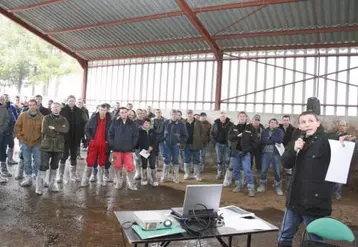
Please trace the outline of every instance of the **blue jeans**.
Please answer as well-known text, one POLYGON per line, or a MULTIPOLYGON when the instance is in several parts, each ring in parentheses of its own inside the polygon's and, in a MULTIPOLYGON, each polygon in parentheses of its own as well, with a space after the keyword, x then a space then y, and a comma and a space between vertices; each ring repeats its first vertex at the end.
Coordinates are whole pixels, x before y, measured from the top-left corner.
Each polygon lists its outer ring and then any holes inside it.
POLYGON ((174 144, 164 143, 164 161, 165 165, 170 165, 171 161, 173 165, 178 165, 179 163, 178 159, 179 157, 179 153, 180 149, 179 144, 174 144))
POLYGON ((336 199, 340 199, 342 196, 342 194, 343 184, 337 183, 336 182, 333 189, 334 195, 336 198, 336 199))
POLYGON ((7 147, 8 143, 9 136, 6 134, 2 133, 1 135, 0 133, 0 162, 6 162, 7 155, 6 152, 7 147))
POLYGON ((253 190, 254 188, 254 181, 251 166, 251 154, 247 152, 244 156, 242 152, 238 152, 240 153, 235 153, 231 159, 232 164, 233 168, 233 176, 235 180, 237 185, 241 186, 241 169, 243 169, 246 177, 247 186, 249 190, 253 190))
POLYGON ((32 174, 32 168, 31 164, 32 162, 32 157, 34 162, 33 165, 34 172, 37 176, 37 172, 40 166, 41 162, 41 155, 40 146, 41 145, 37 144, 34 146, 30 147, 27 145, 23 143, 22 142, 21 149, 23 155, 24 163, 24 167, 25 173, 27 176, 31 176, 32 174))
POLYGON ((206 159, 207 147, 205 147, 201 149, 200 152, 200 164, 202 168, 204 168, 206 159))
POLYGON ((189 164, 192 162, 195 165, 200 165, 200 150, 197 150, 192 148, 192 144, 186 144, 184 150, 184 163, 189 164))
MULTIPOLYGON (((164 144, 165 143, 161 142, 159 144, 159 150, 160 154, 164 159, 164 144)), ((159 153, 158 156, 156 158, 156 166, 158 169, 159 165, 159 153)))
POLYGON ((264 152, 262 156, 262 167, 260 180, 260 184, 266 186, 267 184, 267 175, 270 164, 272 161, 272 165, 274 170, 275 186, 277 187, 281 186, 281 159, 279 154, 278 153, 270 152, 264 152))
POLYGON ((230 151, 228 145, 226 144, 216 143, 215 147, 217 158, 217 168, 218 174, 222 174, 224 168, 226 167, 223 167, 224 164, 227 168, 228 167, 230 163, 230 159, 229 155, 230 151))
MULTIPOLYGON (((308 224, 317 219, 317 218, 309 216, 304 216, 291 210, 290 208, 286 208, 281 227, 279 234, 278 242, 285 245, 292 245, 296 234, 298 230, 300 225, 304 223, 306 227, 308 224)), ((322 241, 322 238, 319 237, 313 234, 308 234, 308 238, 311 240, 316 241, 322 241)))

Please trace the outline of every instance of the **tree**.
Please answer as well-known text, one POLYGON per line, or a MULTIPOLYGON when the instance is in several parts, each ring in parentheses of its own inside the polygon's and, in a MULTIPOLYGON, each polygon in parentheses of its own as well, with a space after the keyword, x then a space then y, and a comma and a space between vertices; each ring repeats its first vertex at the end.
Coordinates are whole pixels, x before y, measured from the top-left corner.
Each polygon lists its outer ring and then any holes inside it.
POLYGON ((48 94, 49 83, 52 81, 59 82, 58 78, 62 76, 79 70, 79 66, 77 65, 75 60, 62 52, 11 21, 4 17, 0 16, 0 85, 5 86, 16 86, 19 94, 24 83, 25 82, 30 82, 33 87, 38 84, 44 85, 44 95, 48 94))

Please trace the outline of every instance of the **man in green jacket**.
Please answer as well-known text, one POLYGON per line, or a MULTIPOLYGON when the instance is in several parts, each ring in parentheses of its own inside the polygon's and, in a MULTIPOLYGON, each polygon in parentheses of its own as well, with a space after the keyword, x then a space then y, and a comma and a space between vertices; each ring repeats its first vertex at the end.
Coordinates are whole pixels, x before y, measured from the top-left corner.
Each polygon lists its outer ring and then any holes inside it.
POLYGON ((56 181, 56 175, 61 155, 64 150, 64 143, 65 141, 64 136, 69 130, 69 124, 66 118, 60 115, 61 107, 61 103, 53 103, 51 106, 52 113, 44 117, 41 130, 42 132, 41 145, 42 159, 37 178, 36 183, 36 193, 40 195, 43 193, 44 184, 44 180, 46 175, 46 171, 51 167, 49 182, 50 180, 49 189, 54 192, 58 192, 59 190, 56 181))
POLYGON ((183 121, 183 122, 187 129, 188 134, 188 138, 185 145, 184 150, 184 173, 185 171, 184 179, 188 179, 190 177, 191 165, 191 161, 194 167, 194 177, 197 181, 201 181, 201 177, 200 175, 201 171, 200 160, 200 151, 203 147, 204 131, 201 122, 195 119, 193 115, 193 111, 188 109, 187 114, 187 119, 183 121))

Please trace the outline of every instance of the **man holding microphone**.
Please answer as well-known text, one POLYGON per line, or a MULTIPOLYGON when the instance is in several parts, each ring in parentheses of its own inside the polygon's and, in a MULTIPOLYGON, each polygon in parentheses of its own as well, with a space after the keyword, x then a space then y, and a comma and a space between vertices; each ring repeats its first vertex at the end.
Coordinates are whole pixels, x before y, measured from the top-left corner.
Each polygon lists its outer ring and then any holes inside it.
MULTIPOLYGON (((301 131, 299 137, 295 136, 282 156, 282 164, 284 168, 293 169, 291 182, 287 196, 286 208, 278 240, 278 247, 291 247, 295 236, 302 222, 307 225, 314 220, 323 217, 330 216, 332 209, 332 193, 333 183, 324 180, 330 163, 331 151, 328 139, 324 132, 317 115, 311 111, 305 111, 299 117, 299 128, 301 131)), ((316 235, 309 235, 311 240, 320 240, 316 235)))

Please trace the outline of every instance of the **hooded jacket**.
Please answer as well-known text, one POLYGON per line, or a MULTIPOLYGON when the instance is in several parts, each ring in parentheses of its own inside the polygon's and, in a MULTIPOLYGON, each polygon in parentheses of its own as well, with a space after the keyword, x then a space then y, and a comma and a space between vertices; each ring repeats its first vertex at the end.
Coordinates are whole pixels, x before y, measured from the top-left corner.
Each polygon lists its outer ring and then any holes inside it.
POLYGON ((283 167, 288 169, 293 168, 293 173, 291 179, 291 183, 287 197, 286 206, 299 213, 305 216, 321 217, 330 216, 332 209, 332 195, 333 183, 324 180, 329 166, 331 154, 330 144, 322 126, 320 126, 314 135, 309 137, 304 138, 305 144, 303 149, 297 155, 294 149, 295 142, 300 136, 300 134, 296 134, 282 156, 281 159, 283 167))
POLYGON ((32 147, 40 143, 41 141, 41 132, 42 122, 44 117, 37 109, 36 113, 37 112, 35 116, 31 115, 29 110, 27 111, 22 113, 17 120, 15 126, 15 135, 19 140, 20 141, 30 147, 32 147))
POLYGON ((65 140, 64 136, 69 130, 69 124, 66 118, 60 115, 56 116, 52 114, 51 114, 44 117, 42 123, 42 134, 41 147, 41 151, 46 152, 63 152, 64 150, 64 146, 65 140), (49 126, 52 126, 56 129, 50 129, 49 126))
POLYGON ((228 139, 228 133, 234 125, 230 120, 230 118, 226 118, 225 123, 222 123, 219 118, 215 120, 211 131, 211 140, 215 143, 219 141, 218 139, 219 135, 219 131, 224 131, 224 134, 226 139, 226 143, 229 144, 228 139))

